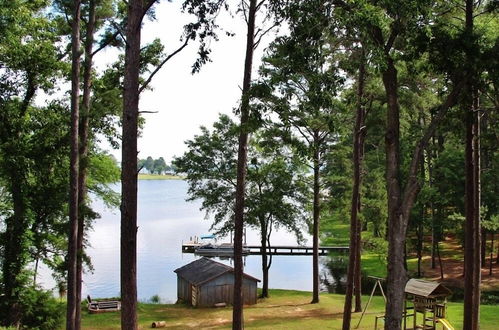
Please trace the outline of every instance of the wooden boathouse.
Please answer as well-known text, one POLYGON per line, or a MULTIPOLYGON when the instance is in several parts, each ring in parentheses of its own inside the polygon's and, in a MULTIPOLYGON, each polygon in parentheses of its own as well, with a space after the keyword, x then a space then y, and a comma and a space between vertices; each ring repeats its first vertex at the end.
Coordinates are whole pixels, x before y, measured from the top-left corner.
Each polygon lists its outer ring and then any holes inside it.
MULTIPOLYGON (((204 307, 208 307, 225 304, 230 305, 233 301, 234 275, 234 269, 231 267, 204 257, 179 268, 174 271, 177 275, 177 296, 179 301, 188 303, 193 306, 204 307)), ((257 303, 257 283, 259 280, 247 274, 243 274, 243 303, 249 305, 257 303)))

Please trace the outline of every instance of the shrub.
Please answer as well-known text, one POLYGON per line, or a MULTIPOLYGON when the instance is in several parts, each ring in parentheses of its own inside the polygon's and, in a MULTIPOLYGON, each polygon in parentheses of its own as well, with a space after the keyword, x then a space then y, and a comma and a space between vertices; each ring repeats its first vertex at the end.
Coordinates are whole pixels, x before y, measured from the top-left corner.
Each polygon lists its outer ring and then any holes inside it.
POLYGON ((29 287, 22 289, 21 298, 22 318, 21 320, 22 328, 26 329, 51 330, 59 328, 62 323, 65 311, 64 304, 56 300, 49 291, 29 287))
POLYGON ((155 304, 159 304, 161 301, 161 300, 160 296, 156 294, 157 295, 153 295, 150 299, 150 302, 155 304))

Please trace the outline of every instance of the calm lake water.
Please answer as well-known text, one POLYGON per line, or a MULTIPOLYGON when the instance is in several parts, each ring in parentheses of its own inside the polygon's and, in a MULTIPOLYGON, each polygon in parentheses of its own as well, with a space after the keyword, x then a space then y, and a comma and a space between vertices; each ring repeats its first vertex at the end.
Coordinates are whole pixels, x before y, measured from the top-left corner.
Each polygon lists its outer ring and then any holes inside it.
MULTIPOLYGON (((176 275, 174 270, 198 258, 193 254, 181 253, 181 244, 191 237, 208 234, 211 222, 200 209, 200 201, 186 203, 188 184, 181 180, 140 180, 138 194, 138 296, 140 301, 148 301, 153 295, 159 295, 163 303, 176 302, 176 275)), ((108 209, 99 201, 94 201, 93 208, 102 215, 94 224, 93 229, 89 234, 89 242, 91 247, 88 251, 95 270, 84 275, 83 296, 89 295, 96 298, 120 296, 120 217, 118 209, 112 210, 108 209)), ((312 256, 274 256, 269 275, 269 284, 270 288, 292 289, 312 291, 312 256)), ((261 256, 248 256, 245 260, 245 272, 261 280, 261 256)), ((293 235, 283 231, 274 231, 270 243, 294 245, 296 241, 293 235)), ((247 230, 247 244, 259 244, 258 232, 247 230)), ((53 284, 46 269, 41 275, 41 280, 46 288, 52 288, 53 284)), ((230 265, 230 260, 217 260, 230 265)), ((323 269, 321 277, 328 276, 323 269)), ((311 239, 307 239, 307 245, 311 245, 311 239)))

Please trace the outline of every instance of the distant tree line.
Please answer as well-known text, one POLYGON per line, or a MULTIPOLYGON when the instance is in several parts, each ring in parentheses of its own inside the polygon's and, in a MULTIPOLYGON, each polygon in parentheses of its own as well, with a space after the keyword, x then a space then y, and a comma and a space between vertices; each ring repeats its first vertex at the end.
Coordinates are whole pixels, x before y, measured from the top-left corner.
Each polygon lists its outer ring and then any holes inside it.
POLYGON ((148 173, 153 174, 173 174, 175 171, 175 167, 172 165, 168 165, 165 161, 163 157, 159 157, 158 159, 153 159, 150 155, 145 159, 138 159, 137 166, 139 171, 145 169, 148 173))

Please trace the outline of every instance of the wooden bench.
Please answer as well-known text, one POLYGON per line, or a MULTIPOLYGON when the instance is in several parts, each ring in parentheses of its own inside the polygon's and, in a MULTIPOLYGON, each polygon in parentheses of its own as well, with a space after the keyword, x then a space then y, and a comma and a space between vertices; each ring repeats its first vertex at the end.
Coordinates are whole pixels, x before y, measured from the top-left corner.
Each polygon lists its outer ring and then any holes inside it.
POLYGON ((114 300, 92 301, 89 296, 88 299, 88 309, 90 313, 97 313, 106 312, 117 311, 121 309, 121 302, 116 300, 114 300))

